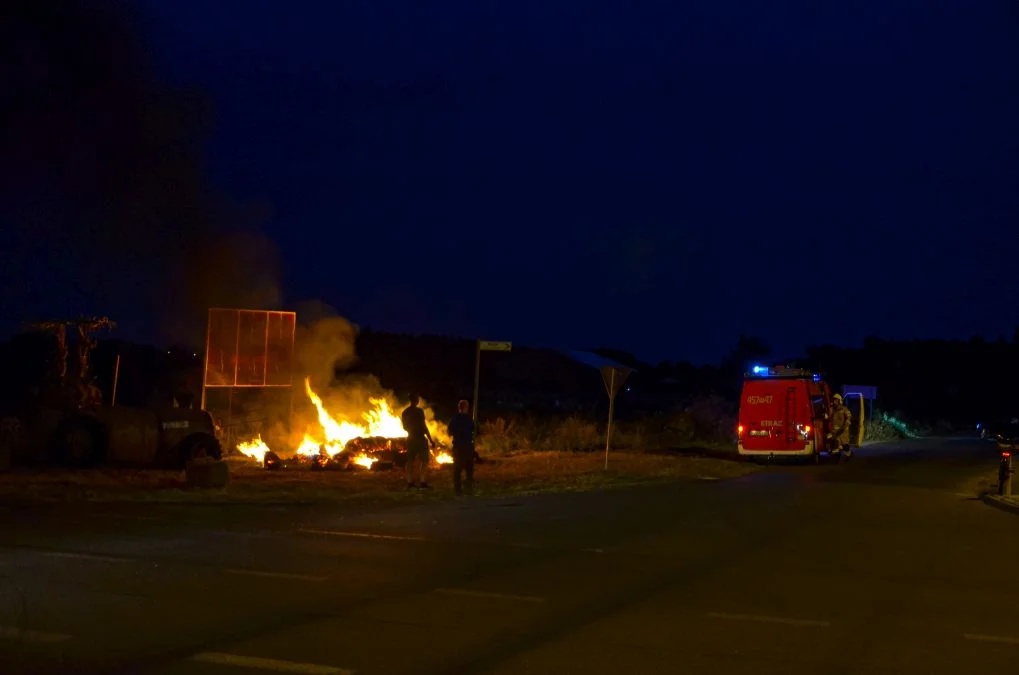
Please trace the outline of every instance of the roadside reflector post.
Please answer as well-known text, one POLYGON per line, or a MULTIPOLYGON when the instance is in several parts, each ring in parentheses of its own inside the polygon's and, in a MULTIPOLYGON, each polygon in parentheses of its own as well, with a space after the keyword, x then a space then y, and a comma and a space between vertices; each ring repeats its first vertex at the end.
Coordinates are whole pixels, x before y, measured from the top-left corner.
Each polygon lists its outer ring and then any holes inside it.
POLYGON ((1014 472, 1012 465, 1012 460, 1011 451, 1003 451, 1001 454, 1001 459, 999 467, 999 495, 1006 496, 1011 496, 1012 492, 1012 476, 1014 472))
POLYGON ((603 366, 600 370, 609 400, 608 421, 607 426, 604 469, 608 470, 608 463, 611 440, 612 425, 614 414, 614 400, 619 389, 632 370, 628 368, 621 368, 610 366, 603 366))

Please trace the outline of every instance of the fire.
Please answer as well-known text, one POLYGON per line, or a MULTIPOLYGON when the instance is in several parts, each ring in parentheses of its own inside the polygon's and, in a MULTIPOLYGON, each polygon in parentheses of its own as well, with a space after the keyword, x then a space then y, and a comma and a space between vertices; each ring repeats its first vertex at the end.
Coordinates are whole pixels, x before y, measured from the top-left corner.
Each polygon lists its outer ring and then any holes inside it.
MULTIPOLYGON (((305 392, 316 411, 321 434, 306 433, 296 450, 296 454, 305 457, 316 457, 324 449, 327 454, 334 455, 342 451, 348 442, 356 438, 378 437, 387 438, 403 438, 407 436, 399 414, 395 412, 386 398, 369 397, 367 410, 361 413, 359 421, 331 415, 320 397, 311 387, 310 378, 305 379, 305 392)), ((238 445, 238 450, 262 462, 269 449, 259 437, 238 445)), ((370 469, 376 460, 362 453, 353 459, 353 463, 370 469)), ((436 463, 441 465, 453 463, 453 457, 445 451, 434 455, 436 463)), ((428 421, 429 430, 435 438, 445 435, 434 421, 428 421)))
POLYGON ((260 435, 255 438, 237 445, 237 450, 246 456, 254 458, 262 465, 266 455, 270 450, 266 443, 262 440, 260 435))
MULTIPOLYGON (((310 378, 306 378, 305 383, 306 392, 310 400, 316 409, 319 423, 324 431, 326 444, 331 446, 335 446, 337 451, 341 450, 350 440, 368 435, 367 428, 348 421, 337 421, 326 410, 321 399, 312 389, 310 383, 310 378)), ((402 423, 399 428, 402 430, 402 423)), ((399 418, 396 423, 400 423, 399 418)), ((318 449, 316 444, 316 454, 318 449)))
POLYGON ((371 409, 361 415, 367 423, 367 436, 391 438, 403 437, 407 435, 403 428, 401 418, 392 412, 386 399, 380 398, 370 398, 371 409))
POLYGON ((366 455, 362 454, 353 459, 353 463, 366 468, 370 469, 377 460, 366 455))
MULTIPOLYGON (((377 397, 369 397, 369 408, 361 414, 361 423, 345 419, 337 419, 328 412, 320 396, 311 388, 310 378, 306 378, 305 383, 306 394, 316 410, 319 423, 324 433, 327 450, 332 454, 341 451, 351 439, 368 437, 401 438, 406 437, 407 433, 403 428, 400 416, 385 398, 377 397)), ((298 450, 298 454, 316 454, 320 444, 307 434, 298 450)), ((430 432, 435 436, 439 430, 434 423, 429 423, 430 432)), ((449 463, 453 460, 449 458, 448 462, 443 461, 439 463, 449 463)))
POLYGON ((309 436, 306 433, 303 439, 296 451, 296 454, 301 456, 310 457, 317 455, 320 453, 321 444, 309 436))

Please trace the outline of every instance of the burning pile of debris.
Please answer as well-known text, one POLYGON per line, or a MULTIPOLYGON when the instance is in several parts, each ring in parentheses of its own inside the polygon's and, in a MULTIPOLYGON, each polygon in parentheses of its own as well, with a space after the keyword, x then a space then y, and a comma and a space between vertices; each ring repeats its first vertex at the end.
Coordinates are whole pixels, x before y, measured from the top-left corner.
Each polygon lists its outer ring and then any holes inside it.
MULTIPOLYGON (((305 391, 316 412, 321 434, 306 433, 290 459, 286 460, 259 437, 237 444, 237 451, 254 459, 267 469, 282 469, 292 465, 318 470, 326 469, 341 470, 384 470, 404 466, 407 452, 406 433, 398 416, 385 398, 369 398, 369 408, 361 413, 359 423, 343 417, 338 418, 327 411, 320 396, 311 389, 310 379, 305 379, 305 391)), ((452 456, 445 450, 433 451, 433 460, 440 465, 452 463, 452 456)), ((437 440, 446 436, 434 421, 429 421, 429 430, 437 440)))

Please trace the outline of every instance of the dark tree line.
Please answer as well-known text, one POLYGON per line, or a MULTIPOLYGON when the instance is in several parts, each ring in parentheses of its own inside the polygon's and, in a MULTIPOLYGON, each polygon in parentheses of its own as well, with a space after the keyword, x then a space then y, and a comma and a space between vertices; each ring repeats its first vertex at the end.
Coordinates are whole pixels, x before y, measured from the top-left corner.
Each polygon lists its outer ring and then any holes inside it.
MULTIPOLYGON (((794 364, 820 371, 836 390, 846 384, 878 386, 878 408, 924 423, 947 422, 960 427, 1019 414, 1015 385, 1019 372, 1019 341, 974 339, 967 341, 889 341, 871 337, 858 347, 815 346, 794 364)), ((515 347, 511 353, 485 352, 481 362, 481 416, 485 417, 516 412, 535 414, 604 414, 607 399, 598 370, 554 350, 515 347)), ((454 337, 406 335, 363 330, 357 338, 357 361, 346 373, 375 375, 383 386, 404 397, 413 392, 422 395, 441 415, 452 411, 457 399, 473 397, 475 341, 454 337)), ((595 349, 598 354, 635 369, 616 399, 619 416, 630 417, 673 411, 712 396, 736 403, 744 373, 753 363, 771 363, 767 344, 759 339, 742 335, 727 357, 719 365, 699 366, 684 362, 644 363, 625 350, 595 349)), ((200 393, 201 353, 187 348, 158 349, 114 340, 101 341, 93 356, 93 373, 109 401, 116 355, 121 357, 117 402, 132 405, 165 405, 182 390, 191 391, 196 400, 200 393)), ((0 345, 0 360, 7 380, 1 399, 5 408, 16 406, 41 384, 53 347, 46 335, 24 333, 0 345)))

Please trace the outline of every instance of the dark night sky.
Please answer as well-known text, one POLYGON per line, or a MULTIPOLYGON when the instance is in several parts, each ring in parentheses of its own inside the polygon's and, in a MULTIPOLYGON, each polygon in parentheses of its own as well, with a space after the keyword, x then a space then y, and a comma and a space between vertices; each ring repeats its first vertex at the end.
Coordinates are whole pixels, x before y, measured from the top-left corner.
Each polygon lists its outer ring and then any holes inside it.
MULTIPOLYGON (((1019 319, 1014 227, 1019 219, 1019 15, 1012 1, 817 0, 653 2, 478 1, 228 2, 147 0, 143 34, 166 78, 205 90, 215 105, 215 130, 206 148, 207 173, 218 194, 272 207, 263 229, 279 247, 285 303, 320 298, 357 323, 381 329, 449 333, 573 347, 616 346, 650 359, 716 361, 742 332, 761 335, 784 353, 818 342, 854 343, 871 334, 890 338, 1011 335, 1019 319)), ((34 306, 56 303, 40 268, 34 306)))

